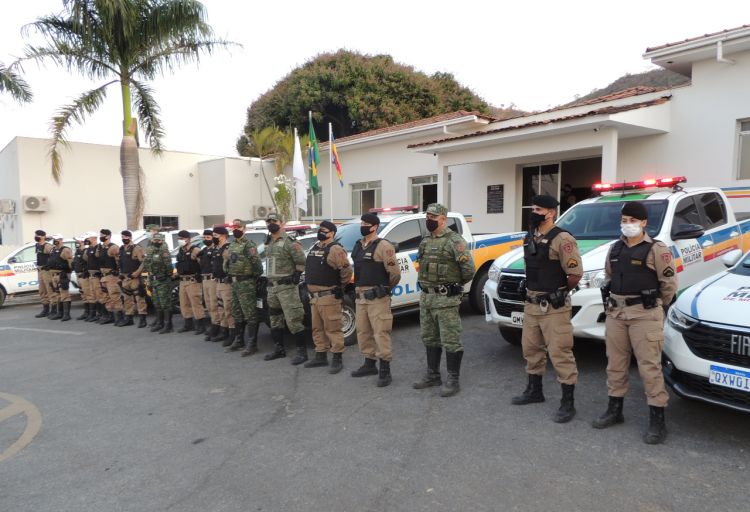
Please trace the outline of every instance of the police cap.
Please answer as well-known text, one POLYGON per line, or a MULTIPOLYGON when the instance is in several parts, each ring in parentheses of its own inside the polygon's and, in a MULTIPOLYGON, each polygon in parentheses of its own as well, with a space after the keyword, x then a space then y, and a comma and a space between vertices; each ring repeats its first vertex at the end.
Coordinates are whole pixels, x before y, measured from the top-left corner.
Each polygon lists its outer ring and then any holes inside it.
POLYGON ((447 215, 448 209, 444 206, 438 203, 433 203, 429 205, 426 210, 426 213, 437 215, 447 215))
POLYGON ((631 201, 624 203, 624 204, 621 210, 621 216, 628 216, 640 220, 646 220, 648 216, 647 210, 643 203, 639 201, 631 201))
POLYGON ((162 233, 155 233, 152 240, 155 241, 165 241, 165 235, 162 233))
POLYGON ((367 223, 371 225, 378 225, 380 224, 380 220, 378 216, 376 214, 372 213, 366 213, 361 216, 361 221, 367 223))
POLYGON ((337 231, 337 227, 333 222, 326 220, 325 220, 320 223, 320 227, 328 229, 330 231, 335 233, 337 231))
POLYGON ((132 236, 132 232, 128 230, 124 230, 121 232, 121 236, 133 237, 132 236))
POLYGON ((46 236, 46 232, 45 231, 40 229, 35 231, 35 236, 42 236, 40 237, 46 236))
POLYGON ((178 238, 187 238, 187 239, 191 238, 191 233, 185 230, 182 230, 177 233, 178 238))
POLYGON ((101 229, 100 232, 101 235, 111 236, 111 230, 104 228, 106 229, 101 229))
POLYGON ((533 196, 531 202, 532 206, 536 206, 548 209, 554 209, 559 205, 559 201, 555 198, 549 195, 544 194, 533 196))
POLYGON ((220 226, 213 228, 213 233, 216 234, 227 235, 229 234, 227 228, 223 226, 220 226))

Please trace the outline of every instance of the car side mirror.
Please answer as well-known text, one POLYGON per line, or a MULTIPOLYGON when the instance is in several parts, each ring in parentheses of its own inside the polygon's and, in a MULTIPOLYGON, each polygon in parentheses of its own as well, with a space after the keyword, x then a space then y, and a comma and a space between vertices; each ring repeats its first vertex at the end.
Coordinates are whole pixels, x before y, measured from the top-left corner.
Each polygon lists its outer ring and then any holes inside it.
POLYGON ((730 268, 736 265, 744 253, 740 249, 736 249, 727 253, 722 256, 722 262, 726 268, 730 268))
POLYGON ((705 230, 702 226, 695 224, 679 224, 673 228, 671 236, 672 240, 677 240, 694 239, 703 236, 705 230))
POLYGON ((8 259, 8 263, 11 264, 18 263, 18 261, 17 257, 12 257, 8 259))

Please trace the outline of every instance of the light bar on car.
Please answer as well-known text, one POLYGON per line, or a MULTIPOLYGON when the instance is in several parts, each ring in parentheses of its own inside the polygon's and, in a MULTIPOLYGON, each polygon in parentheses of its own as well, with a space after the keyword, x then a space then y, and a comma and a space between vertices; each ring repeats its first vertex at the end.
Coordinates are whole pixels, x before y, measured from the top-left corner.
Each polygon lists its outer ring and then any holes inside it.
POLYGON ((415 213, 419 211, 419 205, 408 205, 406 206, 400 206, 380 208, 370 208, 368 213, 374 213, 403 212, 408 212, 415 213))
POLYGON ((668 177, 653 179, 647 179, 639 181, 618 183, 595 183, 592 187, 592 191, 597 192, 622 191, 629 190, 640 190, 650 188, 668 188, 687 181, 686 177, 682 176, 683 177, 668 177))

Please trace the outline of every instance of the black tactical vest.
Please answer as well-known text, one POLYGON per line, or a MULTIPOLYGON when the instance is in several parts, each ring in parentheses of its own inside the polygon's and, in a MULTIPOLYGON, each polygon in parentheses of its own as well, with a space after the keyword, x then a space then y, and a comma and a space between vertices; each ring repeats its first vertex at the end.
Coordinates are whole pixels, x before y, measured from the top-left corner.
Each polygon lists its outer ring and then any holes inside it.
POLYGON ((101 261, 99 260, 97 248, 99 247, 99 245, 90 246, 85 249, 87 256, 87 267, 90 272, 99 271, 101 267, 101 261))
POLYGON ((555 226, 539 240, 535 241, 532 233, 528 233, 524 241, 524 257, 526 273, 526 288, 531 291, 552 292, 567 286, 567 276, 561 267, 560 261, 549 259, 549 248, 553 239, 565 230, 555 226))
POLYGON ((109 269, 116 273, 118 271, 117 262, 115 258, 108 255, 108 251, 109 247, 105 247, 101 244, 98 245, 98 258, 100 262, 100 268, 105 269, 109 269))
POLYGON ((318 243, 315 244, 308 253, 305 266, 305 282, 311 284, 321 286, 335 286, 340 284, 340 275, 339 270, 331 267, 327 262, 331 247, 335 245, 341 244, 334 242, 322 249, 318 243))
POLYGON ((88 270, 87 262, 83 259, 83 255, 86 249, 76 249, 74 256, 73 263, 73 269, 78 275, 82 275, 84 273, 88 270))
POLYGON ((37 267, 41 268, 42 267, 48 267, 49 255, 44 253, 44 246, 47 244, 35 244, 36 259, 37 267))
POLYGON ((126 246, 120 246, 120 264, 121 272, 129 275, 141 266, 141 262, 133 258, 133 253, 135 246, 134 244, 129 244, 126 249, 126 246))
POLYGON ((389 278, 384 266, 383 262, 378 262, 373 259, 374 252, 381 239, 376 239, 368 245, 367 249, 363 249, 360 239, 356 242, 352 252, 352 257, 354 264, 355 286, 375 286, 380 285, 389 286, 389 278))
POLYGON ((618 240, 611 248, 609 258, 611 277, 610 291, 615 294, 622 295, 639 295, 643 290, 658 289, 659 285, 658 277, 655 270, 648 268, 646 264, 646 259, 655 241, 649 242, 643 241, 632 247, 628 247, 624 241, 618 240))
POLYGON ((223 246, 215 249, 212 255, 211 264, 211 272, 215 278, 225 278, 227 275, 223 268, 224 260, 223 255, 227 248, 228 248, 229 244, 226 244, 223 246))
POLYGON ((200 262, 200 270, 201 274, 212 274, 212 263, 213 255, 216 249, 213 245, 210 246, 206 246, 201 250, 199 262, 200 262))
POLYGON ((178 249, 176 260, 176 267, 178 275, 194 275, 200 273, 200 265, 198 261, 193 260, 190 254, 195 247, 194 245, 189 247, 186 252, 183 248, 178 249))
POLYGON ((65 246, 61 246, 60 248, 54 247, 50 253, 47 265, 49 269, 54 270, 58 270, 66 272, 70 272, 70 267, 67 261, 61 257, 61 253, 65 246))

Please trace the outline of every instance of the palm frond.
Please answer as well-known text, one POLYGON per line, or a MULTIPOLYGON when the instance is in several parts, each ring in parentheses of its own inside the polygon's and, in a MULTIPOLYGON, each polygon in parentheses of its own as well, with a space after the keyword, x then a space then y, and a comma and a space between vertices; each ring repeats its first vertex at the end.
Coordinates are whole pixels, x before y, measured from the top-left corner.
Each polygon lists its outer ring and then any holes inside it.
POLYGON ((96 55, 66 44, 59 43, 47 48, 41 47, 27 46, 25 50, 25 55, 21 60, 31 60, 39 62, 49 60, 62 67, 70 72, 77 71, 91 79, 102 79, 110 77, 113 75, 120 77, 119 71, 107 62, 107 58, 101 59, 96 55))
POLYGON ((31 102, 33 95, 27 82, 17 73, 0 62, 0 92, 8 92, 18 103, 31 102))
POLYGON ((163 151, 162 141, 164 134, 163 126, 160 119, 160 109, 153 95, 153 89, 148 85, 131 79, 131 84, 135 88, 134 101, 139 121, 144 128, 146 140, 149 144, 153 152, 159 154, 163 151))
POLYGON ((198 62, 203 54, 209 55, 219 48, 228 48, 242 45, 229 41, 217 39, 215 40, 193 41, 186 40, 174 42, 168 46, 149 49, 148 53, 135 64, 129 71, 133 75, 151 79, 164 74, 173 72, 186 64, 198 62))
POLYGON ((67 129, 73 121, 82 124, 86 117, 94 113, 103 102, 106 97, 106 87, 117 81, 111 81, 92 90, 88 91, 77 98, 71 103, 60 108, 53 118, 51 126, 51 140, 49 153, 52 164, 52 174, 55 181, 59 183, 61 174, 62 162, 59 147, 68 145, 67 136, 67 129))

